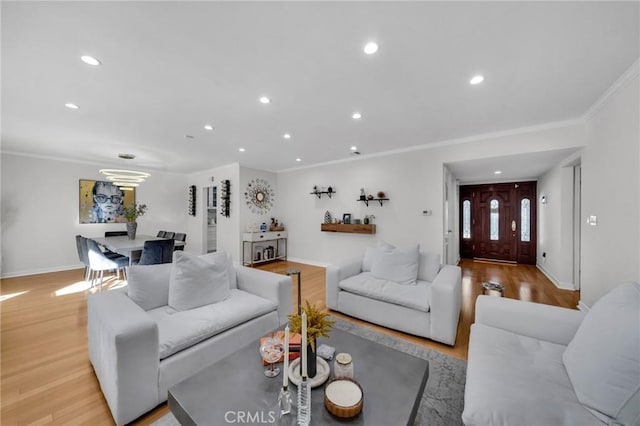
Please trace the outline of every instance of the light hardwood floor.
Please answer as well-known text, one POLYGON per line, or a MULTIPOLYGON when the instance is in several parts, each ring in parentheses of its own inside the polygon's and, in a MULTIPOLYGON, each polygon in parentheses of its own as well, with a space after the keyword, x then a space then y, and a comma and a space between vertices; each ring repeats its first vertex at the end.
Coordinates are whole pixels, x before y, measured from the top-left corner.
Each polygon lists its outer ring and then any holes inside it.
MULTIPOLYGON (((113 422, 88 358, 86 325, 87 319, 86 308, 87 284, 83 282, 82 269, 0 280, 1 362, 0 425, 76 424, 109 425, 113 422)), ((470 325, 473 321, 475 298, 482 293, 481 282, 489 280, 505 284, 504 297, 574 308, 579 301, 579 292, 558 290, 535 266, 486 263, 463 260, 460 265, 463 271, 462 290, 462 309, 456 344, 452 347, 379 327, 336 313, 334 315, 447 354, 465 359, 467 355, 470 325)), ((282 274, 290 267, 301 269, 303 299, 325 306, 325 268, 281 261, 260 266, 260 268, 282 274)), ((149 424, 166 414, 169 408, 163 404, 137 420, 135 424, 149 424)), ((110 278, 104 285, 103 290, 122 285, 121 281, 110 278)), ((296 286, 294 285, 294 305, 297 300, 296 286)))

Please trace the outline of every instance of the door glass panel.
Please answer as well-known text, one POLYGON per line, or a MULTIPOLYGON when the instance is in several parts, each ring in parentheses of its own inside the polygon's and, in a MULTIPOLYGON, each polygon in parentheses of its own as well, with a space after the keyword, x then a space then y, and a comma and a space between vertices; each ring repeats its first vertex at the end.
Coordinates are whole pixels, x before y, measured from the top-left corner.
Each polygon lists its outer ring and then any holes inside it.
POLYGON ((521 202, 521 241, 526 242, 530 242, 530 199, 524 198, 521 202))
POLYGON ((499 240, 499 204, 498 200, 493 199, 490 203, 490 239, 495 241, 499 240))
POLYGON ((471 218, 470 220, 471 212, 470 201, 466 199, 463 203, 463 239, 471 239, 471 218))

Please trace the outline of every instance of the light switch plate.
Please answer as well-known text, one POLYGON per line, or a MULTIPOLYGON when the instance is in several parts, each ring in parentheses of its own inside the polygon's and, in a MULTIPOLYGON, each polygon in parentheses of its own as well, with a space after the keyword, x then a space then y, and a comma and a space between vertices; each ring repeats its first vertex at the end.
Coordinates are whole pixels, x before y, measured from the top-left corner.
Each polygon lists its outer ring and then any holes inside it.
POLYGON ((587 223, 592 226, 597 226, 597 216, 593 215, 590 215, 587 220, 587 223))

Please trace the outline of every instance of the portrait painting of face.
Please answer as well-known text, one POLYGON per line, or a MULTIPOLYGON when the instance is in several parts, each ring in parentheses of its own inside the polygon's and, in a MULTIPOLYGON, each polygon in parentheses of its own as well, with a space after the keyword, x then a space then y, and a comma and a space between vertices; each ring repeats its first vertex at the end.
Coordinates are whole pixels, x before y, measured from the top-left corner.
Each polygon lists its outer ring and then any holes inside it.
POLYGON ((80 209, 79 213, 80 223, 105 223, 126 222, 123 216, 124 207, 135 203, 135 190, 124 190, 111 182, 105 181, 80 180, 80 209))

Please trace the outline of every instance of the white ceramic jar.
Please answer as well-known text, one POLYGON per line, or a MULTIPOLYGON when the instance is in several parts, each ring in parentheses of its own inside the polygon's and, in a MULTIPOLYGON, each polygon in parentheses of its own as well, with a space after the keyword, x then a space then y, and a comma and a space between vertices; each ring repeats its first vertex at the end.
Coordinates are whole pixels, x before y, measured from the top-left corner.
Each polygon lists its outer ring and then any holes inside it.
POLYGON ((345 378, 354 379, 354 371, 352 358, 350 354, 346 353, 340 353, 336 355, 334 363, 334 379, 345 378))

